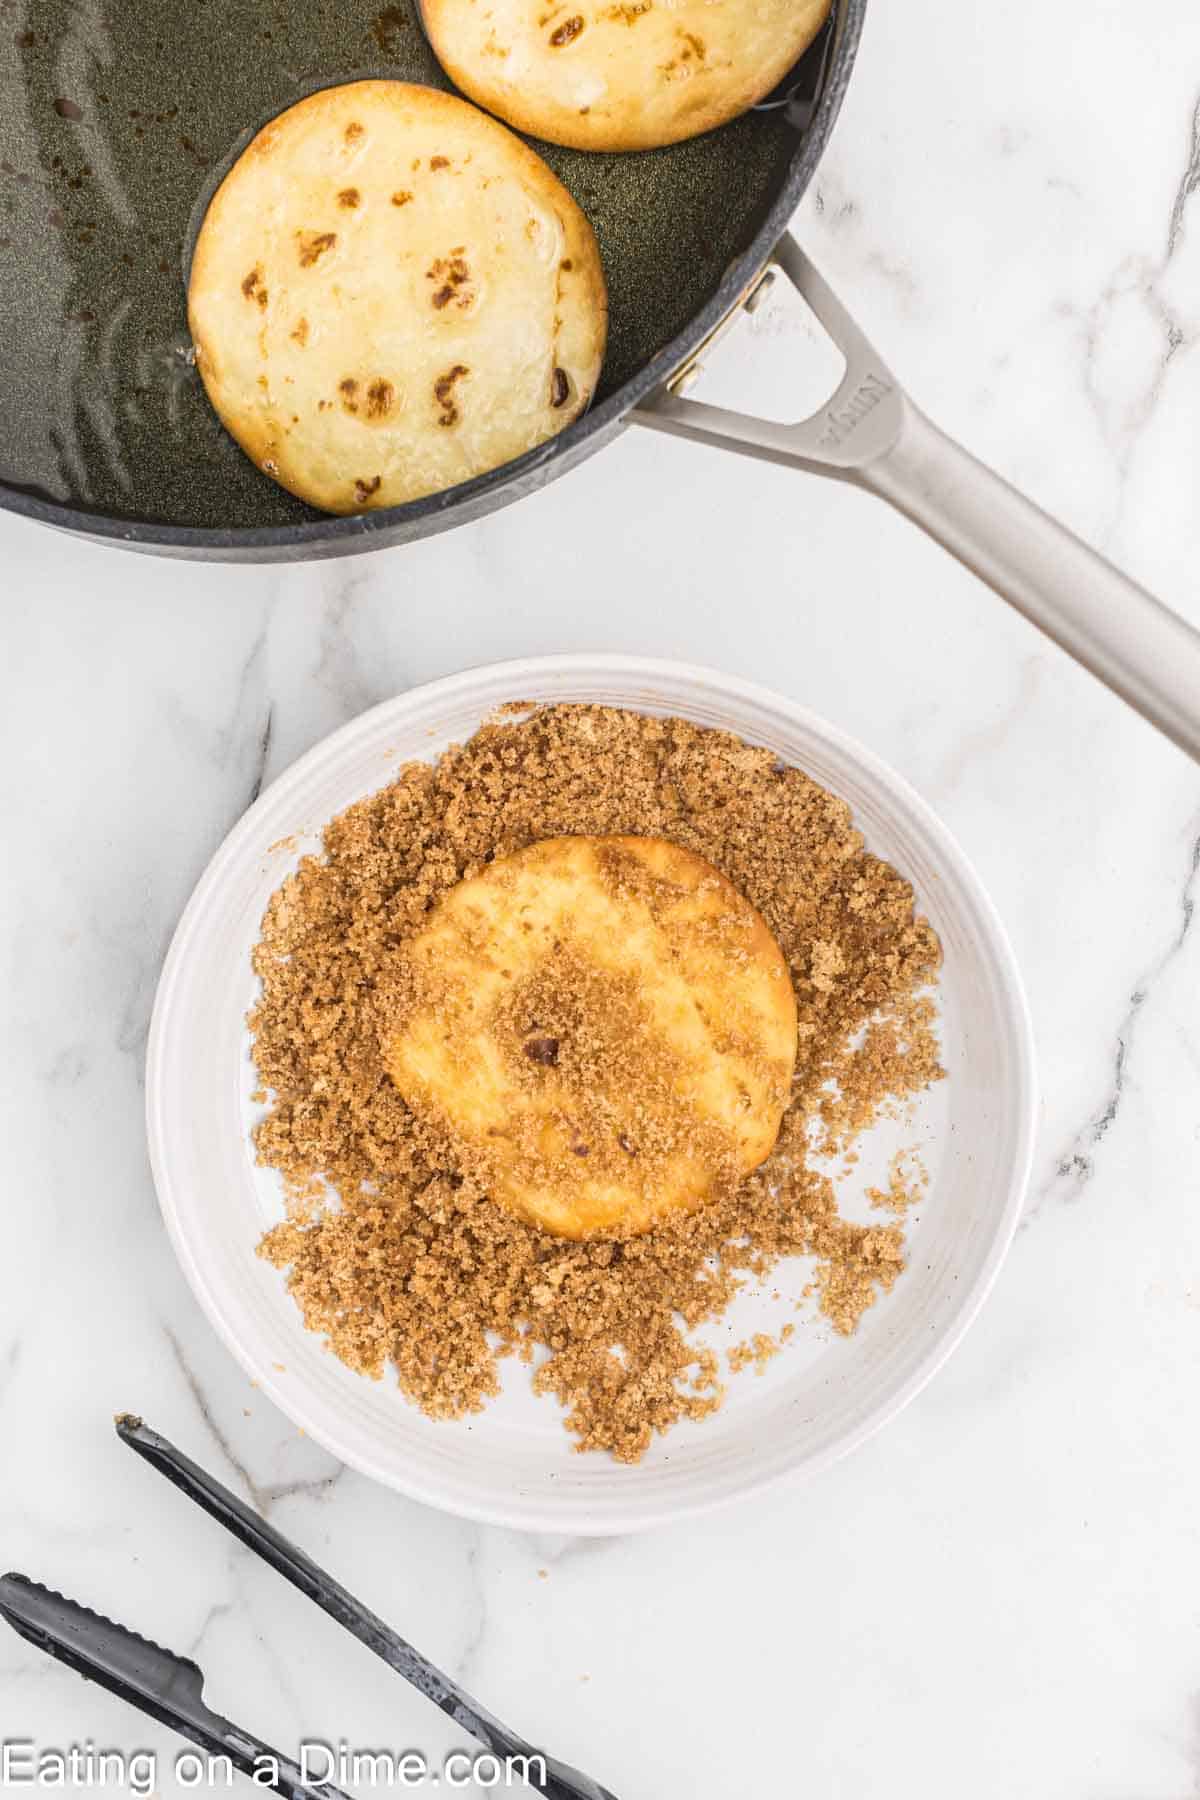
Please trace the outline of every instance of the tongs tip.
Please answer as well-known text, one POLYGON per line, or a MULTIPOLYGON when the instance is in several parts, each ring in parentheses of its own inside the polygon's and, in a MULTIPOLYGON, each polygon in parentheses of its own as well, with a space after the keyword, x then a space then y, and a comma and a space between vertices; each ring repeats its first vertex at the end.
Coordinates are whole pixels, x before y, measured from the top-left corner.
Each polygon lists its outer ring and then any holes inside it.
POLYGON ((160 1445, 165 1441, 145 1422, 142 1416, 131 1412, 122 1412, 114 1415, 114 1424, 116 1432, 121 1441, 136 1450, 144 1451, 148 1448, 160 1445))

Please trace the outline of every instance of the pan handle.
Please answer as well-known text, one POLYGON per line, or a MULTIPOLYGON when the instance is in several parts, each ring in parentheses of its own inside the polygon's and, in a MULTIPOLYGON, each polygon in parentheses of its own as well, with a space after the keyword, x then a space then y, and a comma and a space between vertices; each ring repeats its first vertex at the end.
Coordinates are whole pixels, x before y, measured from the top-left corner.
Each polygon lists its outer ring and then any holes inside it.
POLYGON ((943 433, 914 405, 792 236, 784 235, 770 260, 794 285, 845 357, 846 371, 837 391, 818 414, 795 424, 775 423, 681 397, 679 374, 641 403, 631 417, 643 425, 755 457, 845 480, 883 497, 922 528, 1193 758, 1200 761, 1200 634, 943 433))

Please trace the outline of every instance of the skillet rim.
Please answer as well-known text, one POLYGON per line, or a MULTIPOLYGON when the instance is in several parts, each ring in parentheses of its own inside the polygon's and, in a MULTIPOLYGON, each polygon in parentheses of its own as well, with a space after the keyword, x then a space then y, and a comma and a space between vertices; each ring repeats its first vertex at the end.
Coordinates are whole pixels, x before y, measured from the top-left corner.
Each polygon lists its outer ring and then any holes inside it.
POLYGON ((18 486, 0 482, 0 510, 95 542, 115 544, 131 550, 195 560, 239 562, 276 562, 323 559, 411 542, 484 516, 547 485, 613 440, 638 402, 681 367, 734 307, 770 257, 816 173, 840 111, 857 56, 868 0, 840 0, 839 36, 821 99, 776 195, 748 247, 730 263, 712 296, 677 335, 611 394, 559 434, 516 459, 450 489, 395 507, 349 516, 329 516, 277 526, 188 526, 126 518, 51 501, 18 486))

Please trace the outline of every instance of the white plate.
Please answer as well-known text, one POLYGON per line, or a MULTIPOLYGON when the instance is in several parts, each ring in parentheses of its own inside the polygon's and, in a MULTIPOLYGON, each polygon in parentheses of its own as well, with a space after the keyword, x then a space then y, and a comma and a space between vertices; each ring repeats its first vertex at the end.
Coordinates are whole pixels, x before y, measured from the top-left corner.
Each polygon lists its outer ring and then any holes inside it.
POLYGON ((867 752, 790 700, 715 672, 634 657, 566 656, 493 665, 418 688, 370 711, 314 748, 264 793, 222 844, 192 896, 173 941, 158 990, 148 1049, 147 1117, 153 1171, 169 1234, 196 1296, 235 1357, 282 1410, 344 1462, 426 1503, 478 1519, 525 1529, 569 1533, 620 1533, 697 1513, 793 1472, 813 1473, 861 1442, 914 1396, 956 1345, 991 1286, 1016 1224, 1030 1163, 1035 1102, 1032 1041, 1020 979, 998 918, 956 843, 914 791, 867 752), (281 1215, 277 1178, 255 1166, 250 1140, 253 1080, 245 1015, 256 994, 249 958, 269 896, 338 811, 390 781, 399 765, 462 741, 502 701, 588 701, 686 717, 767 746, 848 801, 869 847, 908 876, 945 949, 940 991, 944 1059, 950 1076, 923 1101, 914 1125, 877 1127, 851 1195, 903 1144, 919 1143, 933 1179, 910 1232, 910 1267, 847 1341, 793 1310, 809 1271, 801 1262, 782 1265, 769 1293, 745 1295, 706 1338, 720 1349, 796 1318, 797 1336, 763 1373, 736 1376, 723 1410, 702 1425, 680 1424, 634 1468, 573 1452, 554 1400, 531 1396, 527 1369, 507 1361, 503 1395, 477 1418, 435 1424, 404 1400, 393 1382, 356 1377, 303 1328, 282 1276, 254 1255, 261 1232, 281 1215))

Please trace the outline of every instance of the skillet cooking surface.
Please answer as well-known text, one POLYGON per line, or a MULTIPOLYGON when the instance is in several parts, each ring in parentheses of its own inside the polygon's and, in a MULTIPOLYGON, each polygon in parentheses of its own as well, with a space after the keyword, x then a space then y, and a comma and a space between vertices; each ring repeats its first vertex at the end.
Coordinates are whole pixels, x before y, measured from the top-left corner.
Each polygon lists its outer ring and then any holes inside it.
MULTIPOLYGON (((121 517, 197 527, 282 526, 318 517, 254 469, 215 419, 189 357, 185 296, 186 263, 205 206, 222 175, 256 130, 287 105, 316 88, 369 75, 447 86, 407 0, 381 8, 317 0, 0 0, 0 480, 33 495, 121 517)), ((797 145, 797 132, 780 108, 750 113, 715 133, 662 151, 627 155, 597 155, 535 145, 580 202, 597 232, 610 290, 610 345, 599 398, 613 393, 691 321, 778 195, 797 145)))

